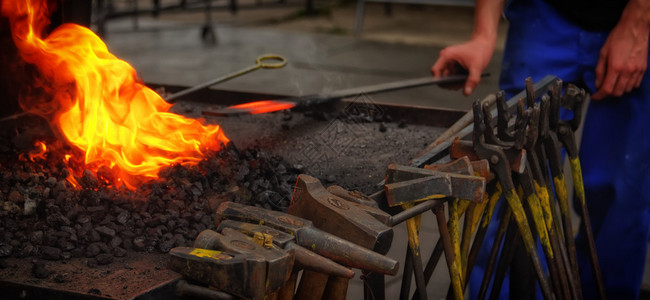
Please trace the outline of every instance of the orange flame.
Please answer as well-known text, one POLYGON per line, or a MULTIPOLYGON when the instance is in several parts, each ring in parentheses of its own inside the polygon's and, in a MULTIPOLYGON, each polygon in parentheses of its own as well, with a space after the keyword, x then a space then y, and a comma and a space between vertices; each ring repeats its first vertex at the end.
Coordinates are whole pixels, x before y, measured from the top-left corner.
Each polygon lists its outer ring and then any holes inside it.
POLYGON ((208 150, 217 150, 229 141, 217 125, 203 125, 200 121, 168 112, 171 106, 152 90, 148 88, 137 78, 135 70, 128 64, 112 55, 100 38, 87 28, 72 24, 64 24, 43 38, 43 31, 49 23, 46 0, 21 0, 16 1, 2 1, 2 14, 9 18, 14 41, 23 59, 38 68, 40 76, 34 86, 43 89, 50 96, 36 99, 22 98, 20 103, 23 110, 46 117, 51 123, 69 142, 85 151, 84 164, 94 169, 102 165, 112 167, 118 165, 120 181, 133 188, 144 179, 157 177, 158 169, 171 164, 197 164, 208 150))

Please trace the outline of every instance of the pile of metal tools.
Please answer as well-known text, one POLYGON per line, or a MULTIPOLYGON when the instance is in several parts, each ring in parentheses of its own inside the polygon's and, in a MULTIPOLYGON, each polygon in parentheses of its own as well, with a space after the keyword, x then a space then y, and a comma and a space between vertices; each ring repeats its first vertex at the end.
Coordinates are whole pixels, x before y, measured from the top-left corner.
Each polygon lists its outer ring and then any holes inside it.
POLYGON ((189 280, 216 288, 220 294, 217 298, 214 290, 185 282, 177 288, 178 294, 186 296, 201 296, 212 299, 227 299, 231 295, 247 299, 345 299, 349 280, 355 273, 348 268, 356 268, 367 272, 396 275, 399 269, 398 262, 384 255, 392 245, 393 231, 388 225, 395 219, 377 208, 375 202, 357 193, 350 193, 336 186, 325 189, 317 179, 304 174, 299 176, 293 196, 289 214, 231 202, 224 202, 218 207, 215 219, 217 231, 206 230, 197 237, 193 248, 174 248, 171 252, 170 268, 186 276, 189 280), (296 282, 301 271, 300 284, 296 282))
POLYGON ((384 183, 386 199, 389 205, 403 204, 402 199, 408 199, 407 204, 424 200, 419 206, 430 204, 438 222, 440 237, 424 269, 420 256, 417 237, 420 219, 415 218, 409 226, 409 248, 404 269, 400 299, 408 299, 413 271, 417 288, 414 298, 426 299, 426 286, 441 255, 445 252, 451 280, 448 298, 463 299, 466 286, 489 226, 498 226, 477 298, 484 299, 490 291, 490 299, 498 299, 507 273, 510 272, 510 298, 519 299, 535 297, 537 283, 545 299, 583 299, 574 242, 575 233, 570 213, 567 183, 563 171, 562 148, 568 156, 575 195, 580 207, 583 228, 588 242, 591 266, 601 300, 605 297, 584 191, 581 169, 574 132, 579 128, 588 96, 584 90, 570 84, 562 94, 562 80, 549 76, 534 85, 529 77, 526 81, 526 90, 506 102, 504 91, 473 102, 473 110, 462 118, 416 159, 411 162, 411 168, 402 167, 401 171, 407 170, 421 177, 414 176, 394 177, 397 168, 390 166, 384 183), (448 170, 453 169, 449 181, 440 174, 427 173, 426 169, 448 170), (427 163, 445 158, 448 154, 455 161, 447 165, 426 165, 427 163), (573 112, 572 120, 560 120, 560 106, 573 112), (486 193, 480 195, 479 180, 475 176, 485 178, 486 193), (493 222, 492 217, 497 207, 503 208, 493 222), (437 203, 430 199, 443 197, 445 204, 437 203), (445 219, 443 205, 447 206, 449 220, 445 219), (459 228, 459 219, 464 214, 464 226, 459 228), (544 260, 537 252, 540 244, 544 260), (459 139, 471 135, 471 141, 459 139), (504 205, 497 205, 500 199, 504 199, 504 205), (453 165, 464 167, 458 168, 449 168, 453 165), (477 191, 473 195, 466 191, 477 191), (458 179, 460 173, 466 176, 458 179))
POLYGON ((444 253, 451 282, 447 294, 447 299, 465 299, 468 282, 483 244, 492 244, 477 298, 499 298, 506 274, 510 273, 510 296, 516 299, 535 297, 537 284, 545 299, 582 299, 568 191, 563 165, 562 150, 567 153, 573 186, 590 252, 591 264, 600 297, 605 297, 583 186, 575 132, 580 126, 588 96, 584 90, 569 84, 563 92, 562 81, 549 75, 534 85, 529 77, 526 81, 526 90, 507 101, 502 91, 473 103, 471 110, 408 165, 389 164, 381 191, 369 196, 337 186, 324 187, 317 179, 303 173, 298 177, 288 214, 225 201, 218 207, 215 218, 216 231, 206 230, 197 237, 193 248, 173 248, 169 267, 187 278, 177 285, 177 295, 216 299, 345 299, 349 280, 355 275, 351 268, 363 270, 365 299, 385 299, 384 275, 395 275, 399 272, 398 261, 385 255, 393 244, 393 227, 405 221, 408 235, 405 264, 403 268, 400 299, 428 299, 427 286, 440 259, 444 253), (428 210, 435 215, 440 237, 425 264, 420 249, 420 228, 428 210), (560 106, 573 112, 572 120, 560 120, 560 106), (489 226, 496 228, 495 239, 486 241, 489 226), (411 296, 411 281, 415 278, 416 292, 411 296))

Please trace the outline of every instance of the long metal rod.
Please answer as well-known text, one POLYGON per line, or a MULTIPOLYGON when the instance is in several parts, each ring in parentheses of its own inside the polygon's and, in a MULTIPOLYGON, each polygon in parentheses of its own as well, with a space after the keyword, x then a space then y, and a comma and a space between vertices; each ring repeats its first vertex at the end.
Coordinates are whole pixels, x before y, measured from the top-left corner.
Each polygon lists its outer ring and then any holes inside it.
POLYGON ((418 204, 413 207, 406 210, 401 211, 401 212, 394 215, 390 218, 390 226, 392 227, 420 214, 432 209, 437 206, 442 204, 448 200, 446 199, 435 199, 424 201, 418 204))
MULTIPOLYGON (((257 57, 255 64, 244 68, 197 85, 180 91, 166 97, 165 100, 171 102, 176 99, 185 95, 207 88, 216 84, 230 80, 238 77, 258 69, 273 69, 282 68, 287 65, 287 60, 282 56, 274 54, 265 54, 257 57)), ((206 16, 208 24, 205 26, 211 26, 209 5, 206 11, 206 16)))
POLYGON ((188 88, 173 94, 165 98, 166 101, 171 102, 176 99, 183 96, 209 87, 217 84, 237 77, 258 69, 261 68, 257 65, 253 65, 251 66, 237 71, 214 79, 200 84, 193 87, 188 88))
MULTIPOLYGON (((467 75, 453 75, 449 76, 436 78, 429 76, 418 78, 385 83, 339 90, 327 94, 327 97, 332 98, 342 98, 355 96, 361 94, 372 94, 408 88, 412 88, 429 85, 462 82, 467 79, 467 75)), ((485 73, 481 76, 488 76, 489 74, 485 73)))
MULTIPOLYGON (((455 138, 464 138, 470 135, 473 131, 473 112, 470 110, 432 143, 420 154, 410 162, 409 166, 421 167, 425 165, 441 158, 440 154, 447 150, 455 138)), ((547 92, 548 85, 549 86, 556 81, 557 77, 552 75, 548 75, 535 83, 534 87, 535 91, 535 96, 538 97, 547 92)), ((526 96, 526 92, 524 89, 506 102, 509 110, 516 106, 518 99, 526 96)), ((483 101, 490 101, 494 102, 496 98, 493 94, 483 99, 483 101)), ((496 108, 491 111, 492 116, 497 116, 497 111, 496 108)))
MULTIPOLYGON (((323 94, 314 94, 284 99, 256 101, 231 106, 213 111, 203 111, 203 115, 218 116, 233 116, 271 112, 288 109, 296 107, 307 107, 321 104, 349 97, 353 97, 364 94, 366 95, 409 88, 413 88, 427 85, 460 83, 466 81, 467 75, 451 75, 453 76, 440 77, 436 78, 429 76, 418 78, 351 88, 339 90, 323 94)), ((487 77, 487 73, 482 75, 487 77)))

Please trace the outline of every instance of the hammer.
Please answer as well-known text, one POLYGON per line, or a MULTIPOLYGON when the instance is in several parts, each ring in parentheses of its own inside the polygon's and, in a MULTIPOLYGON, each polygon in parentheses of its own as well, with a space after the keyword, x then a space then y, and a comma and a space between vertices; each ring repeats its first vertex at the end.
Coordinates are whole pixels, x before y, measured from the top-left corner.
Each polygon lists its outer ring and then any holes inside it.
POLYGON ((194 243, 195 248, 218 250, 223 250, 238 253, 249 254, 260 259, 255 260, 249 260, 251 264, 260 263, 264 271, 260 274, 252 273, 251 276, 260 278, 252 280, 262 280, 265 284, 265 295, 271 294, 275 292, 286 283, 289 278, 293 266, 295 253, 293 249, 286 250, 280 249, 272 244, 267 248, 254 242, 252 238, 238 231, 228 228, 224 228, 221 234, 211 230, 203 230, 197 237, 194 243))
POLYGON ((311 221, 284 213, 231 202, 224 202, 217 209, 214 223, 218 225, 222 220, 229 219, 255 223, 261 223, 272 228, 289 233, 295 236, 297 244, 307 248, 316 253, 349 267, 385 274, 394 275, 398 273, 398 262, 393 259, 367 249, 349 241, 325 232, 315 227, 311 221))
MULTIPOLYGON (((217 231, 221 231, 227 228, 234 229, 251 236, 257 233, 261 233, 267 236, 271 236, 274 244, 284 249, 293 249, 295 253, 295 262, 294 269, 287 283, 282 287, 278 293, 278 299, 293 299, 298 275, 301 269, 303 269, 303 280, 307 280, 310 276, 305 274, 323 274, 338 278, 345 278, 347 292, 347 280, 355 276, 353 271, 298 245, 294 243, 295 237, 287 233, 263 225, 247 223, 231 220, 224 220, 218 226, 217 231)), ((318 278, 328 279, 322 276, 317 276, 311 279, 318 281, 318 278)), ((311 295, 322 294, 312 290, 311 295)), ((326 282, 322 282, 323 287, 326 287, 326 282)), ((328 290, 335 291, 330 286, 328 290)), ((304 284, 305 287, 310 284, 304 284)), ((304 297, 303 294, 298 296, 304 297)))
MULTIPOLYGON (((360 203, 377 203, 358 194, 346 193, 340 188, 325 189, 321 183, 316 178, 302 173, 297 180, 292 198, 292 202, 288 212, 293 215, 311 220, 316 227, 347 240, 353 241, 363 247, 385 255, 392 243, 393 230, 385 223, 390 219, 388 215, 374 207, 368 206, 360 203), (351 202, 328 191, 333 190, 351 200, 351 202), (379 222, 378 218, 384 220, 379 222)), ((338 295, 323 295, 334 297, 346 296, 342 293, 347 290, 347 281, 331 276, 327 279, 321 275, 313 274, 307 278, 304 273, 299 287, 297 296, 304 294, 313 295, 317 287, 323 287, 325 279, 329 287, 324 290, 332 292, 339 289, 338 295), (312 290, 309 292, 302 292, 306 290, 312 290)))
POLYGON ((170 250, 170 259, 168 265, 170 269, 179 273, 193 280, 213 287, 223 292, 247 299, 253 299, 260 300, 264 299, 266 288, 264 278, 257 278, 252 274, 257 274, 266 275, 265 265, 258 263, 252 263, 259 261, 259 257, 248 254, 241 254, 224 251, 184 247, 178 247, 170 250))
MULTIPOLYGON (((432 167, 428 170, 391 164, 387 171, 385 189, 387 201, 391 206, 400 205, 404 208, 408 208, 412 203, 424 199, 450 197, 482 201, 485 188, 485 181, 483 177, 472 176, 474 173, 468 160, 463 160, 444 166, 432 167), (456 173, 440 172, 446 170, 457 172, 456 173)), ((460 246, 457 222, 462 210, 468 206, 470 202, 463 202, 463 209, 460 208, 458 200, 452 200, 449 206, 451 218, 451 230, 440 227, 440 232, 448 259, 448 265, 454 287, 455 296, 462 298, 462 283, 460 246)), ((419 222, 418 218, 414 218, 406 222, 409 233, 409 250, 406 261, 412 261, 414 270, 419 299, 426 299, 426 280, 420 256, 418 232, 419 222)), ((446 222, 441 218, 440 209, 434 209, 439 220, 440 225, 446 227, 446 222)), ((405 273, 403 280, 411 274, 405 273)))

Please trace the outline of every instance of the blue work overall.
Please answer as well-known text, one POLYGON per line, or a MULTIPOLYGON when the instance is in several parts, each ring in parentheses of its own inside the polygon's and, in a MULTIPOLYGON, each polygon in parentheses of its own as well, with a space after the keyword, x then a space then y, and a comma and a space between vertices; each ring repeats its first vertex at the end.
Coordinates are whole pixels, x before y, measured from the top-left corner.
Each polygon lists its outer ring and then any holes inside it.
MULTIPOLYGON (((586 117, 580 152, 587 201, 598 254, 608 299, 638 299, 643 272, 650 229, 650 76, 646 72, 641 87, 618 98, 611 98, 591 102, 586 117)), ((601 48, 608 36, 608 32, 587 31, 570 22, 543 0, 515 0, 509 2, 506 8, 506 16, 510 23, 499 85, 511 96, 524 89, 524 79, 530 76, 536 81, 549 74, 558 76, 565 83, 575 83, 586 88, 591 93, 595 92, 595 70, 601 48)), ((581 229, 576 241, 584 299, 597 299, 597 290, 592 276, 586 239, 581 229)), ((476 298, 483 274, 480 261, 486 261, 496 226, 494 223, 482 248, 477 269, 471 274, 471 296, 476 298)), ((507 282, 505 282, 501 294, 503 299, 507 297, 507 282)))

